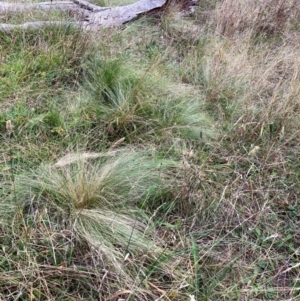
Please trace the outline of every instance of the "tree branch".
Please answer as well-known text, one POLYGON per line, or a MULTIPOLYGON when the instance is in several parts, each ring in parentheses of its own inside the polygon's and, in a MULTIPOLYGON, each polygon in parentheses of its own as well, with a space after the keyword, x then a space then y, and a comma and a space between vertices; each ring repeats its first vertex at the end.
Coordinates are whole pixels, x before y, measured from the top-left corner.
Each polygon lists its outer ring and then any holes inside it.
POLYGON ((73 1, 61 1, 53 2, 31 3, 12 3, 4 2, 0 3, 0 14, 11 12, 15 13, 36 10, 58 10, 69 11, 81 16, 81 21, 68 22, 48 21, 44 21, 30 22, 18 25, 6 24, 0 24, 0 31, 4 31, 6 32, 17 29, 22 29, 39 28, 48 25, 58 26, 65 25, 81 28, 85 30, 97 30, 104 27, 112 27, 121 25, 137 17, 142 14, 161 7, 169 0, 141 0, 129 5, 114 7, 103 7, 92 4, 84 0, 75 0, 73 1))

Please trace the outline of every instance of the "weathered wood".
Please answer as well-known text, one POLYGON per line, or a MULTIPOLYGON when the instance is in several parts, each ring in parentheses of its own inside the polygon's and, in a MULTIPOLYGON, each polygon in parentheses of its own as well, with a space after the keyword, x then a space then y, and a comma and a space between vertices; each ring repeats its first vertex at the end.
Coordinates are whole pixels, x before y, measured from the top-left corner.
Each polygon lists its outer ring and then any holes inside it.
POLYGON ((107 8, 99 6, 98 6, 88 2, 89 1, 81 0, 74 0, 72 1, 80 7, 89 11, 90 11, 94 12, 99 11, 103 9, 105 10, 107 8))
POLYGON ((166 0, 141 0, 137 2, 129 5, 124 6, 107 8, 104 10, 97 12, 91 16, 91 23, 96 24, 102 27, 107 27, 118 26, 123 24, 137 17, 141 14, 162 6, 165 4, 166 0))
POLYGON ((64 24, 70 26, 79 27, 85 30, 97 30, 101 28, 117 26, 121 25, 139 16, 140 15, 163 6, 168 0, 140 0, 132 4, 123 6, 113 7, 103 7, 92 4, 84 0, 75 0, 73 1, 60 1, 36 3, 10 3, 4 2, 0 3, 0 13, 15 12, 13 13, 23 12, 29 10, 63 10, 72 12, 78 14, 82 17, 82 21, 66 22, 41 21, 25 23, 20 25, 4 24, 0 24, 0 31, 6 31, 6 32, 17 29, 23 29, 38 28, 47 25, 60 26, 64 24))

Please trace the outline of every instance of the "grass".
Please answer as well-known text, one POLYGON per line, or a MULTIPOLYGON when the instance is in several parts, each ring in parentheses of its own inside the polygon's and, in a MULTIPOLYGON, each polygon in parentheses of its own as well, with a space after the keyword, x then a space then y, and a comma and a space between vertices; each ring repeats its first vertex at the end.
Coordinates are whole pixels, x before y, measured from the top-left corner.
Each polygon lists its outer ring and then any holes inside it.
MULTIPOLYGON (((286 300, 299 300, 299 192, 299 21, 299 7, 294 0, 241 1, 221 0, 199 2, 191 16, 178 16, 179 5, 171 5, 164 13, 144 16, 119 28, 104 29, 96 34, 88 34, 66 27, 26 32, 15 32, 0 36, 0 207, 0 298, 4 300, 286 300)), ((20 23, 34 17, 23 13, 22 17, 4 15, 3 20, 20 23)), ((56 14, 53 18, 70 18, 56 14)))
MULTIPOLYGON (((124 281, 124 285, 133 285, 138 278, 137 272, 143 274, 143 268, 135 265, 134 258, 140 254, 150 257, 158 256, 163 250, 160 246, 151 241, 147 229, 153 227, 148 221, 147 215, 138 208, 150 198, 158 198, 167 187, 168 178, 164 179, 164 170, 171 167, 175 167, 174 163, 163 160, 152 159, 149 155, 126 150, 101 154, 85 154, 84 158, 93 157, 99 163, 83 161, 83 156, 73 156, 74 161, 70 160, 70 156, 61 160, 54 166, 44 166, 28 173, 16 175, 14 179, 14 186, 9 180, 4 186, 7 201, 2 206, 7 209, 7 204, 12 203, 10 215, 13 217, 18 210, 21 218, 19 227, 31 228, 41 226, 39 237, 43 236, 43 231, 50 233, 55 227, 55 232, 68 232, 78 243, 77 249, 82 245, 94 250, 102 258, 103 262, 108 270, 114 270, 124 281), (133 271, 128 270, 126 261, 130 261, 133 271), (147 192, 152 186, 156 188, 155 192, 147 192), (60 220, 60 225, 56 224, 60 220)), ((56 239, 55 233, 53 239, 49 237, 49 253, 51 264, 56 265, 70 265, 73 246, 60 244, 56 239)), ((2 219, 6 222, 8 211, 2 210, 2 219)), ((32 242, 22 241, 23 247, 32 242)), ((54 287, 49 286, 48 290, 52 292, 54 287)), ((36 264, 42 264, 37 257, 36 264)))

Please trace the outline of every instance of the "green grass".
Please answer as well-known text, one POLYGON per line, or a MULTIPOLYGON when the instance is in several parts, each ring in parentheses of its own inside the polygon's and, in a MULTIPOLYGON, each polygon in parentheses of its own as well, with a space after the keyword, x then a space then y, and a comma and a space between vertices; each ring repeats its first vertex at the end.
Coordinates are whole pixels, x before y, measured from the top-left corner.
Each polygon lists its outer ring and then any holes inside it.
MULTIPOLYGON (((299 194, 299 94, 299 9, 295 0, 242 1, 201 1, 191 16, 178 16, 178 6, 171 5, 164 14, 144 16, 119 28, 106 28, 94 34, 63 27, 5 34, 0 36, 0 299, 7 300, 229 300, 299 300, 299 194)), ((2 15, 2 22, 22 23, 36 18, 48 18, 42 14, 2 15)), ((56 11, 51 17, 56 20, 70 20, 56 11)), ((104 5, 119 5, 119 2, 100 2, 104 5)))
POLYGON ((74 85, 81 70, 81 66, 80 62, 87 48, 85 45, 87 42, 80 32, 67 28, 62 27, 54 31, 50 28, 46 28, 42 30, 29 31, 28 33, 16 32, 9 34, 1 33, 0 37, 1 43, 1 99, 11 98, 12 100, 21 98, 38 96, 44 92, 49 88, 54 87, 51 93, 56 94, 68 85, 74 85))

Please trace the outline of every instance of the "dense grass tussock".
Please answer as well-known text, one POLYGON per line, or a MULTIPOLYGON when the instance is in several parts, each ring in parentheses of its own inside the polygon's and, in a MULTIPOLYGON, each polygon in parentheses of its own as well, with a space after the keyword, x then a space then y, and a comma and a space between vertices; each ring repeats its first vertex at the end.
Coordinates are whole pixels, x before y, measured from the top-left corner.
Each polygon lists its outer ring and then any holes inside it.
POLYGON ((164 181, 163 169, 170 167, 175 167, 175 163, 171 161, 153 159, 149 154, 130 151, 120 150, 98 155, 97 162, 81 162, 82 156, 79 155, 77 161, 63 164, 64 159, 61 159, 55 166, 42 166, 28 175, 20 175, 15 178, 15 186, 17 198, 24 199, 28 192, 49 198, 52 196, 54 202, 65 209, 70 208, 79 210, 85 207, 85 209, 118 207, 119 213, 123 210, 128 211, 127 206, 138 206, 139 202, 147 195, 147 190, 154 186, 158 189, 164 181), (28 185, 31 189, 25 189, 28 185), (25 196, 21 197, 24 192, 25 196))
POLYGON ((179 93, 173 93, 166 95, 164 88, 168 88, 168 84, 163 76, 154 78, 150 70, 145 70, 144 74, 136 71, 131 67, 126 65, 125 60, 111 60, 95 59, 89 63, 84 78, 84 86, 92 98, 90 102, 86 104, 85 114, 92 115, 97 123, 100 123, 99 130, 116 139, 124 136, 129 142, 140 137, 144 139, 152 139, 153 136, 165 142, 177 138, 196 140, 207 137, 211 138, 216 136, 216 131, 213 127, 213 122, 205 112, 201 95, 190 95, 183 91, 179 93))
MULTIPOLYGON (((1 220, 6 227, 10 228, 9 221, 13 220, 18 228, 31 232, 15 237, 15 243, 23 248, 31 248, 31 238, 28 242, 25 236, 37 236, 29 229, 36 226, 41 238, 52 233, 53 239, 51 246, 43 243, 38 237, 32 238, 39 241, 36 248, 46 248, 45 252, 53 253, 52 264, 59 265, 70 268, 73 262, 72 255, 72 248, 85 248, 80 250, 81 255, 84 251, 91 256, 101 256, 101 261, 97 264, 123 278, 122 283, 126 286, 141 281, 139 277, 145 277, 146 270, 135 261, 140 256, 145 256, 145 260, 159 264, 158 258, 164 251, 162 247, 151 239, 154 234, 151 222, 145 211, 141 211, 141 207, 146 208, 153 205, 153 200, 147 205, 150 200, 159 199, 160 195, 164 194, 170 190, 170 176, 165 173, 166 169, 176 167, 175 163, 169 160, 159 160, 146 153, 127 150, 119 150, 101 154, 90 153, 69 155, 61 159, 53 166, 41 166, 37 170, 18 175, 14 178, 14 182, 3 183, 3 189, 6 199, 1 204, 1 220), (72 236, 72 242, 57 238, 62 232, 72 236), (129 271, 127 265, 133 266, 129 271)), ((21 264, 29 264, 42 265, 42 261, 34 256, 21 264)), ((11 271, 17 278, 18 271, 11 267, 11 271)), ((49 285, 48 289, 52 294, 56 288, 49 285)), ((3 284, 1 290, 7 290, 10 286, 3 284)), ((24 291, 24 296, 29 294, 24 291)))
POLYGON ((211 300, 299 300, 299 216, 300 212, 299 133, 300 81, 299 70, 299 6, 296 0, 238 1, 224 0, 202 1, 196 4, 194 13, 190 15, 179 14, 179 5, 172 1, 165 11, 146 15, 119 28, 107 28, 94 35, 67 28, 42 30, 23 33, 15 32, 0 36, 0 146, 0 260, 0 297, 4 300, 211 300))

